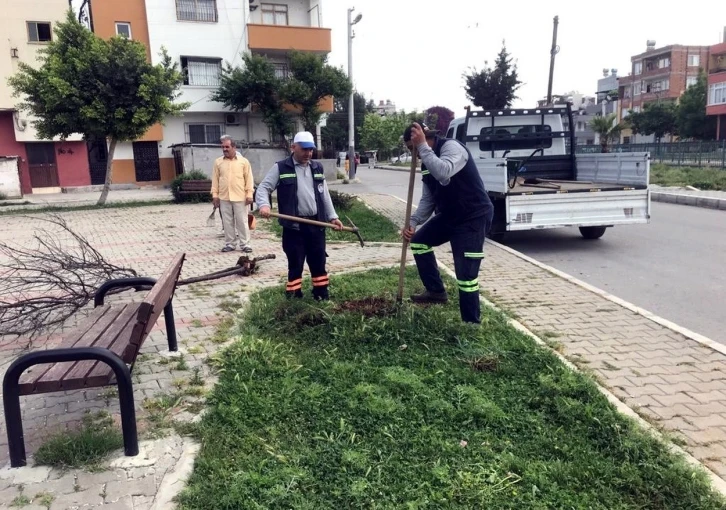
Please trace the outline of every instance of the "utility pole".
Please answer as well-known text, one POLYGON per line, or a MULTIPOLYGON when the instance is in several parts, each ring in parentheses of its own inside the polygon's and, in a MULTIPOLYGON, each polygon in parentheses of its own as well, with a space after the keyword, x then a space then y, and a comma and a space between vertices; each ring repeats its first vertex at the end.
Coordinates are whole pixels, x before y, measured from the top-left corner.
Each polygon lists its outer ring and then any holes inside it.
POLYGON ((351 19, 355 7, 350 7, 347 12, 348 40, 348 76, 352 86, 349 102, 349 145, 348 149, 349 167, 349 180, 355 179, 356 170, 355 153, 355 120, 354 103, 355 87, 353 86, 352 47, 352 42, 354 37, 353 26, 361 20, 362 14, 358 14, 355 19, 351 19))
POLYGON ((555 55, 559 52, 559 48, 557 44, 558 16, 554 16, 554 20, 553 37, 552 42, 549 75, 547 98, 547 106, 552 106, 552 96, 553 80, 555 59, 555 55))

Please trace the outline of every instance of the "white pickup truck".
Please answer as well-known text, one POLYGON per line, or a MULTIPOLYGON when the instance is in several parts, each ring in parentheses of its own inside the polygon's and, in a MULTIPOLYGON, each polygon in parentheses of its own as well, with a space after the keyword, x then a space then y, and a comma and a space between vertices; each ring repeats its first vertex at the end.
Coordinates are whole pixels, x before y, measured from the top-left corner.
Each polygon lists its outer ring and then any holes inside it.
POLYGON ((574 154, 575 138, 573 131, 563 129, 562 115, 568 115, 569 127, 574 126, 570 104, 563 108, 506 109, 491 111, 468 110, 466 117, 456 118, 450 124, 446 136, 464 142, 475 159, 477 167, 495 207, 495 215, 490 237, 501 240, 506 232, 577 226, 585 239, 599 239, 608 227, 627 224, 644 224, 650 222, 649 153, 618 153, 574 154))

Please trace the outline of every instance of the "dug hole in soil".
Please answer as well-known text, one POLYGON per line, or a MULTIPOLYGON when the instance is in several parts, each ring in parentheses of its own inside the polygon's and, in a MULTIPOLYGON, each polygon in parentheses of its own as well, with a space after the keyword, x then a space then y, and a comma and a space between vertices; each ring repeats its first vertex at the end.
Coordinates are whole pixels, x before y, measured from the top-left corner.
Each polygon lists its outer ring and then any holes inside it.
POLYGON ((335 310, 340 311, 358 313, 366 317, 385 317, 396 313, 397 309, 396 303, 390 299, 379 297, 368 297, 362 299, 346 301, 336 305, 335 310))

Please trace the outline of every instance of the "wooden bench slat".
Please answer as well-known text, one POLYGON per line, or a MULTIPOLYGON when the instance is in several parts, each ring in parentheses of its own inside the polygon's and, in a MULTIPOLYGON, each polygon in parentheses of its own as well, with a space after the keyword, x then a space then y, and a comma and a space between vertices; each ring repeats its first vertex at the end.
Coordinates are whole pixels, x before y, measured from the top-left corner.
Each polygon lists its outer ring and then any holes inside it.
MULTIPOLYGON (((105 306, 94 309, 88 317, 81 321, 65 340, 61 342, 60 347, 89 346, 107 329, 123 310, 123 306, 105 306)), ((21 377, 19 386, 21 394, 29 394, 34 392, 57 391, 60 387, 59 381, 65 373, 71 369, 75 362, 64 362, 60 363, 37 365, 40 371, 31 371, 33 367, 24 373, 21 377)))
MULTIPOLYGON (((140 337, 143 333, 145 325, 136 321, 137 310, 130 310, 128 320, 121 320, 121 318, 107 331, 107 335, 115 337, 113 343, 108 346, 109 349, 121 358, 128 364, 132 364, 136 358, 137 350, 138 340, 131 340, 135 337, 140 337), (118 328, 118 332, 112 331, 113 328, 118 328)), ((100 381, 104 381, 108 382, 114 375, 111 369, 106 364, 96 361, 95 366, 87 373, 85 385, 87 387, 101 385, 100 381)), ((73 376, 70 372, 61 384, 66 390, 69 385, 65 380, 73 376)))
POLYGON ((185 256, 185 253, 179 253, 174 258, 171 265, 167 269, 158 279, 156 284, 145 298, 142 305, 139 310, 138 321, 146 324, 145 334, 141 337, 143 341, 154 326, 161 314, 165 305, 173 296, 177 281, 180 275, 185 256))
MULTIPOLYGON (((109 327, 95 342, 93 346, 109 349, 122 357, 126 349, 130 345, 129 340, 134 331, 133 327, 136 322, 136 317, 140 303, 133 303, 125 306, 123 310, 109 327)), ((91 360, 77 362, 60 380, 60 386, 63 391, 88 387, 107 385, 113 370, 102 362, 91 360), (97 367, 96 374, 92 381, 90 375, 97 367)))
MULTIPOLYGON (((59 347, 70 347, 80 339, 88 329, 88 324, 95 322, 101 317, 109 311, 107 307, 94 309, 79 325, 80 326, 67 334, 70 335, 62 339, 59 347), (83 323, 86 327, 81 326, 83 323)), ((41 377, 55 365, 52 364, 42 364, 31 367, 22 374, 19 380, 19 386, 27 391, 32 391, 35 381, 41 377)))

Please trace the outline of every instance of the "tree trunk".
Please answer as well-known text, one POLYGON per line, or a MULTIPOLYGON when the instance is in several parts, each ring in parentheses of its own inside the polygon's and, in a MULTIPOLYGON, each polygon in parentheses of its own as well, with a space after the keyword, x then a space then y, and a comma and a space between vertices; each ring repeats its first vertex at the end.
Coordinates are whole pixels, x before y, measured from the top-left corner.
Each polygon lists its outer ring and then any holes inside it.
POLYGON ((107 160, 106 175, 103 189, 98 201, 97 205, 101 206, 105 205, 106 200, 109 192, 111 181, 112 183, 112 169, 113 159, 117 142, 117 138, 111 138, 111 139, 108 151, 107 160))

